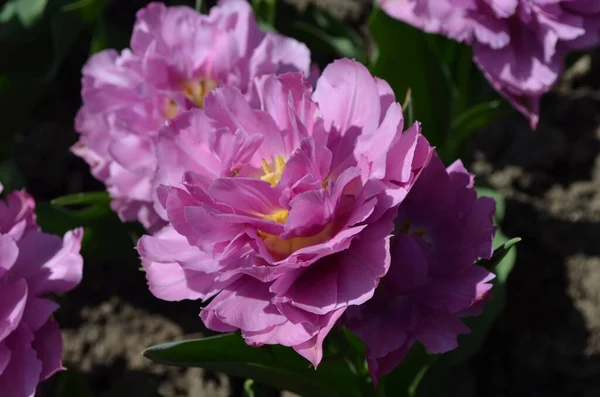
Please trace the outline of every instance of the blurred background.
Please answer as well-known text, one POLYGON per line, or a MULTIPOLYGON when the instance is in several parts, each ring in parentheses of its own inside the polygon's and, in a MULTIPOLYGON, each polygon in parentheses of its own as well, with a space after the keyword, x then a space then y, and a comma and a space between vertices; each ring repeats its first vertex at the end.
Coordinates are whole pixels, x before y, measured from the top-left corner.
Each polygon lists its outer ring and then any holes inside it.
MULTIPOLYGON (((49 396, 72 397, 61 392, 67 383, 81 385, 81 396, 131 397, 240 396, 244 392, 241 381, 198 369, 176 369, 152 364, 140 355, 145 347, 185 336, 207 335, 198 316, 198 302, 171 303, 159 301, 148 292, 133 246, 142 229, 137 224, 122 224, 106 205, 86 211, 64 210, 48 204, 54 198, 83 191, 102 191, 104 186, 92 178, 87 165, 67 150, 78 139, 72 124, 80 104, 80 70, 90 54, 105 48, 127 48, 136 11, 149 2, 140 0, 2 0, 0 4, 0 179, 8 191, 24 187, 38 200, 38 218, 44 230, 58 233, 80 224, 86 225, 84 281, 71 295, 57 297, 62 309, 56 315, 64 331, 64 360, 72 374, 59 376, 48 383, 49 396)), ((507 283, 506 308, 494 324, 482 350, 470 360, 452 368, 441 380, 446 396, 469 397, 597 397, 600 392, 600 53, 589 53, 574 58, 559 84, 543 100, 540 128, 533 133, 523 117, 512 112, 474 134, 461 156, 482 184, 488 185, 505 196, 504 234, 524 238, 517 248, 517 263, 507 283)), ((307 42, 321 68, 336 57, 347 56, 363 60, 370 55, 371 41, 366 24, 373 2, 366 0, 277 0, 277 15, 272 15, 267 0, 263 14, 258 15, 263 25, 307 42)), ((166 1, 168 5, 185 4, 194 7, 194 1, 166 1)))

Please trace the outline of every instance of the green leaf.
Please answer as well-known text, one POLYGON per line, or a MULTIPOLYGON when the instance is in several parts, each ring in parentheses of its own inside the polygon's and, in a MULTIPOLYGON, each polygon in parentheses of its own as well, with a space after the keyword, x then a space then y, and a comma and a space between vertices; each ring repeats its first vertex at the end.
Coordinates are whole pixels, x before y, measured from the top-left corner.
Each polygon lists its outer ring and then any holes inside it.
MULTIPOLYGON (((367 57, 364 48, 364 41, 362 37, 354 28, 340 20, 321 8, 310 5, 301 17, 293 19, 292 22, 278 27, 281 32, 298 40, 305 43, 310 48, 312 53, 320 53, 337 58, 343 57, 355 59, 360 62, 366 63, 367 57)), ((284 16, 280 16, 282 21, 289 20, 284 16)))
POLYGON ((275 23, 277 10, 277 4, 276 0, 252 0, 252 5, 255 15, 257 19, 261 25, 261 27, 265 27, 269 30, 274 30, 275 23))
POLYGON ((513 238, 504 243, 500 246, 495 249, 493 254, 490 259, 485 259, 479 260, 477 264, 489 270, 493 271, 502 261, 508 254, 513 246, 514 246, 521 241, 521 238, 513 238))
POLYGON ((504 197, 497 191, 491 188, 487 187, 475 186, 478 197, 489 197, 493 199, 496 203, 496 210, 494 216, 494 222, 496 226, 500 225, 504 219, 506 206, 504 197))
POLYGON ((17 190, 22 189, 25 185, 23 176, 16 165, 12 161, 8 160, 0 163, 0 180, 4 188, 4 192, 11 192, 17 190))
POLYGON ((195 0, 195 7, 196 11, 197 11, 201 13, 205 13, 205 5, 203 1, 204 0, 195 0))
POLYGON ((81 226, 85 226, 84 222, 68 211, 58 207, 53 206, 47 202, 37 202, 35 211, 37 216, 37 221, 44 232, 61 235, 68 231, 81 226))
POLYGON ((434 146, 442 145, 449 129, 453 97, 451 80, 448 72, 436 53, 432 48, 427 35, 419 30, 392 18, 376 7, 370 17, 368 26, 377 47, 376 55, 372 61, 370 68, 373 74, 387 81, 393 89, 397 98, 404 98, 410 88, 413 106, 414 118, 422 123, 423 133, 434 146))
POLYGON ((88 192, 59 197, 51 201, 51 206, 60 207, 63 212, 85 224, 89 224, 90 221, 104 218, 112 214, 112 211, 110 207, 110 198, 107 192, 102 191, 100 192, 88 192))
POLYGON ((102 18, 98 18, 93 31, 92 38, 90 45, 90 56, 103 50, 108 48, 108 35, 106 27, 104 22, 102 18))
POLYGON ((23 26, 26 28, 30 27, 41 18, 48 2, 48 0, 9 0, 4 6, 0 12, 0 22, 6 22, 16 16, 23 26))
POLYGON ((468 137, 472 131, 485 126, 492 120, 494 115, 501 105, 501 100, 492 100, 492 101, 476 105, 460 113, 453 121, 451 127, 455 134, 460 134, 459 137, 468 137))
POLYGON ((427 370, 436 360, 438 356, 429 354, 421 344, 415 344, 409 351, 405 357, 395 369, 387 375, 380 379, 380 383, 377 390, 381 395, 397 397, 411 397, 415 396, 418 387, 423 377, 427 370))
POLYGON ((255 394, 253 389, 254 381, 253 379, 247 379, 244 383, 244 397, 255 397, 255 394))
POLYGON ((0 117, 4 120, 2 137, 0 135, 0 155, 10 150, 16 134, 18 134, 31 119, 31 114, 61 66, 64 59, 72 45, 85 25, 79 18, 71 13, 60 12, 64 0, 49 1, 43 16, 37 23, 26 30, 14 19, 4 24, 0 24, 0 50, 2 54, 2 63, 1 72, 10 84, 0 86, 0 117), (13 106, 16 102, 20 106, 13 106))
POLYGON ((96 192, 87 192, 64 196, 55 199, 51 201, 52 205, 64 207, 64 206, 77 205, 108 205, 110 202, 110 198, 107 192, 103 191, 96 192))
POLYGON ((474 132, 490 124, 500 113, 501 106, 503 102, 500 100, 494 100, 487 102, 478 104, 463 111, 455 117, 452 122, 449 136, 445 144, 445 154, 450 160, 459 157, 468 140, 474 132))
POLYGON ((144 356, 158 363, 186 367, 199 367, 225 373, 229 375, 253 379, 258 382, 283 390, 287 390, 308 397, 328 396, 358 397, 363 386, 358 378, 354 376, 344 361, 323 361, 317 370, 313 369, 309 363, 290 348, 279 346, 265 346, 258 348, 248 346, 238 334, 231 333, 201 339, 168 343, 151 347, 144 351, 144 356))
POLYGON ((80 18, 82 20, 86 22, 93 22, 100 15, 106 4, 106 0, 79 0, 71 3, 67 4, 62 7, 62 12, 73 12, 77 14, 80 18))
POLYGON ((61 235, 68 231, 81 226, 85 227, 85 233, 82 245, 82 253, 99 262, 113 260, 118 260, 125 263, 129 260, 134 264, 139 258, 134 248, 138 233, 137 229, 142 228, 138 223, 123 223, 108 205, 92 205, 80 210, 74 210, 41 201, 36 204, 36 212, 38 223, 44 232, 61 235))
POLYGON ((414 124, 415 120, 414 117, 414 113, 412 97, 412 91, 408 88, 406 95, 405 101, 403 103, 402 108, 406 122, 406 125, 410 125, 414 124))

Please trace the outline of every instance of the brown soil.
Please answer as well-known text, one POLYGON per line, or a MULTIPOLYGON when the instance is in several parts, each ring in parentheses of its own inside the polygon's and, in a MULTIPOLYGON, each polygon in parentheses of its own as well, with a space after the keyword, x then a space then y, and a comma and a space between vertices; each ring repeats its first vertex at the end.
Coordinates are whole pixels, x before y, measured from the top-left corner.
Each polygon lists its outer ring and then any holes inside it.
POLYGON ((507 120, 474 137, 471 168, 507 198, 507 210, 503 228, 508 235, 523 237, 523 242, 518 247, 518 261, 508 281, 508 300, 506 309, 494 328, 483 350, 472 366, 473 396, 528 396, 585 397, 600 396, 600 227, 600 100, 597 82, 591 80, 600 66, 587 55, 570 69, 561 84, 543 100, 542 122, 538 131, 529 131, 523 119, 507 120))

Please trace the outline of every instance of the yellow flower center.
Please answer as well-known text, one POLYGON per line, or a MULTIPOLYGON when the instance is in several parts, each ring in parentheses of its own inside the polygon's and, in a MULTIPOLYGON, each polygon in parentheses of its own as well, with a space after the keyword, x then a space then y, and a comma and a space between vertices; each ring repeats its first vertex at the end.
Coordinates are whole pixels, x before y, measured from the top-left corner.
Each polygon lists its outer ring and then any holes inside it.
MULTIPOLYGON (((261 231, 257 231, 258 236, 263 239, 265 246, 273 256, 279 259, 286 258, 294 252, 303 248, 322 243, 331 238, 333 228, 330 223, 320 232, 312 236, 302 237, 295 237, 288 239, 283 239, 278 235, 268 233, 261 231)), ((268 183, 273 187, 279 183, 286 164, 284 157, 279 154, 270 164, 266 159, 261 159, 263 174, 260 179, 268 183)), ((261 216, 263 219, 272 221, 283 224, 286 222, 289 215, 289 211, 282 209, 269 214, 261 216)), ((323 188, 327 187, 326 180, 323 184, 323 188)))
POLYGON ((167 119, 171 119, 173 118, 177 115, 178 111, 178 107, 176 103, 170 98, 168 98, 166 102, 167 102, 165 106, 164 114, 167 119))
POLYGON ((183 92, 185 96, 195 104, 198 108, 202 109, 204 104, 204 100, 207 94, 209 93, 217 87, 217 83, 211 79, 206 78, 193 81, 187 81, 183 83, 183 92))
MULTIPOLYGON (((257 232, 258 236, 262 238, 266 247, 273 256, 280 259, 286 258, 294 252, 303 248, 318 244, 328 240, 332 234, 332 225, 327 225, 322 231, 312 236, 304 237, 296 237, 289 239, 283 239, 277 235, 272 234, 260 231, 257 232)), ((282 209, 268 215, 264 215, 263 219, 271 220, 280 223, 285 223, 289 214, 288 210, 282 209)))
POLYGON ((284 158, 279 154, 275 159, 274 164, 270 165, 265 159, 261 159, 262 167, 264 174, 260 179, 269 183, 272 187, 277 185, 280 180, 285 166, 285 162, 284 158))
MULTIPOLYGON (((202 109, 204 104, 204 100, 207 94, 216 88, 217 84, 214 80, 206 78, 207 79, 203 79, 192 81, 185 81, 182 83, 184 95, 195 104, 198 108, 202 109)), ((165 118, 170 119, 174 118, 178 113, 178 106, 174 100, 170 98, 168 98, 165 105, 164 114, 165 118)))
POLYGON ((287 218, 289 215, 289 211, 283 209, 275 212, 271 214, 263 216, 263 219, 274 221, 278 223, 284 224, 286 222, 287 218))

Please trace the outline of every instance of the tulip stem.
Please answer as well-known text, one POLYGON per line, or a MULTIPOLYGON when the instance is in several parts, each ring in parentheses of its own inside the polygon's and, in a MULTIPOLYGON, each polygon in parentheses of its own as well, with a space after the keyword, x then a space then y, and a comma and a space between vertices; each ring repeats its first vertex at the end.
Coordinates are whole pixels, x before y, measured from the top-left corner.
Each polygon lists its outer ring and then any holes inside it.
POLYGON ((203 13, 203 0, 196 0, 195 3, 195 8, 198 12, 203 13))

